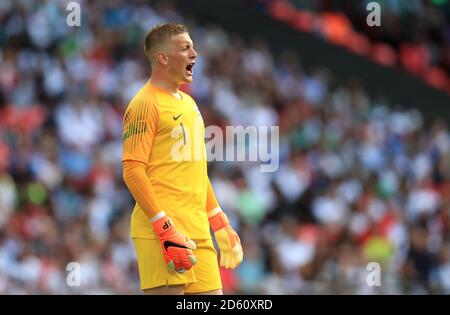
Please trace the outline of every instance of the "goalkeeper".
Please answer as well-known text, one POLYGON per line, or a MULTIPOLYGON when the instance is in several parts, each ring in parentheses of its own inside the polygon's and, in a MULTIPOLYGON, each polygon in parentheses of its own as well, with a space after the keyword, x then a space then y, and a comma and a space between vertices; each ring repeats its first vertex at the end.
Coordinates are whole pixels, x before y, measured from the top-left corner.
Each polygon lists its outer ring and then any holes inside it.
POLYGON ((195 101, 188 95, 179 90, 179 86, 192 81, 193 69, 197 55, 186 27, 179 24, 156 25, 145 37, 144 49, 151 66, 151 77, 130 101, 124 115, 123 152, 122 159, 124 180, 136 203, 131 218, 130 232, 136 249, 141 289, 147 294, 223 294, 217 255, 211 237, 210 226, 214 232, 220 255, 220 265, 226 268, 236 268, 243 259, 242 247, 238 236, 229 223, 227 217, 218 204, 207 174, 207 168, 203 121, 195 101))

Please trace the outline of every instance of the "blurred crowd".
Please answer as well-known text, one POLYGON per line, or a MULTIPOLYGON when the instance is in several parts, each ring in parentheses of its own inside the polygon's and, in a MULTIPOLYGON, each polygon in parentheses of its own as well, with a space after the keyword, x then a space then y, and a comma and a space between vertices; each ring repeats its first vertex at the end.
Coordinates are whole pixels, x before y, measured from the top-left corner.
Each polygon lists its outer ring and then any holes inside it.
POLYGON ((221 270, 225 294, 405 294, 450 293, 450 136, 447 122, 438 118, 430 120, 417 110, 388 103, 388 97, 373 99, 355 80, 341 81, 325 68, 306 69, 295 52, 286 51, 277 56, 272 54, 267 43, 259 39, 248 42, 213 25, 199 25, 191 17, 183 17, 169 1, 80 1, 82 13, 81 27, 67 27, 65 3, 57 1, 7 1, 0 1, 0 234, 0 294, 132 294, 140 292, 136 257, 129 235, 129 220, 134 203, 123 182, 121 170, 122 114, 131 97, 148 79, 150 70, 143 52, 143 37, 148 29, 157 23, 177 21, 187 24, 199 55, 194 70, 194 82, 182 88, 196 99, 206 125, 280 126, 280 167, 275 173, 262 173, 257 163, 218 161, 209 162, 209 174, 219 202, 242 238, 245 260, 237 270, 221 270), (369 262, 377 262, 381 272, 381 286, 367 285, 372 272, 369 262), (78 263, 81 271, 81 286, 72 285, 70 261, 78 263))
POLYGON ((342 46, 355 53, 367 57, 384 66, 402 68, 437 89, 450 93, 450 0, 412 0, 408 1, 398 0, 374 1, 369 0, 359 1, 331 0, 245 0, 266 12, 274 18, 289 24, 293 29, 311 33, 334 44, 342 46))
POLYGON ((342 12, 355 29, 355 30, 366 34, 372 41, 387 43, 400 52, 402 61, 406 65, 414 61, 410 59, 421 59, 414 62, 421 63, 421 67, 436 66, 442 67, 450 74, 450 0, 412 0, 408 1, 398 0, 374 1, 380 4, 381 14, 380 27, 371 27, 366 23, 367 16, 373 9, 367 10, 367 6, 372 0, 356 1, 334 0, 287 0, 297 8, 317 12, 342 12))

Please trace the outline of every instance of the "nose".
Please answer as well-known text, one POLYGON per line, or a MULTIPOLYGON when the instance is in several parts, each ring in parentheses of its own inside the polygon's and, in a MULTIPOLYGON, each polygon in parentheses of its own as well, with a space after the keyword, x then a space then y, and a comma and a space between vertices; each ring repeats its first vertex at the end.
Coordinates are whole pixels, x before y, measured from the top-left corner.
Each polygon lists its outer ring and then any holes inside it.
POLYGON ((195 48, 192 48, 191 57, 192 58, 196 58, 197 56, 197 52, 193 49, 195 48))

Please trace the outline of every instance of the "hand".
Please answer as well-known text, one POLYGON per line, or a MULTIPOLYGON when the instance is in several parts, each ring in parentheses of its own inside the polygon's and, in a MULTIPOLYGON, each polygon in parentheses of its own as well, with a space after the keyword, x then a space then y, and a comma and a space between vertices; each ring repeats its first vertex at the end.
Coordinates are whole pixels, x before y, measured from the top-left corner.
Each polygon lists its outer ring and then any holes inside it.
POLYGON ((221 210, 209 218, 210 224, 214 232, 216 241, 220 251, 220 266, 233 269, 237 267, 241 263, 243 259, 243 251, 239 236, 230 225, 227 217, 225 213, 221 210))
POLYGON ((156 233, 159 237, 164 257, 169 269, 176 272, 181 273, 191 269, 197 262, 196 256, 192 252, 196 247, 195 243, 186 236, 177 230, 172 220, 162 212, 157 220, 152 223, 156 233))

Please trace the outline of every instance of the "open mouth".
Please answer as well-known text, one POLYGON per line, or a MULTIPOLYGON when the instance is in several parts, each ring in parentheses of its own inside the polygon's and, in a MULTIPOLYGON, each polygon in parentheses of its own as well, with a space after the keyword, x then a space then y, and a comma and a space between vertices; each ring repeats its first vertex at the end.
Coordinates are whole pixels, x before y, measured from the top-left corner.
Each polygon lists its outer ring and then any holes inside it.
POLYGON ((191 63, 186 66, 186 70, 190 76, 191 75, 193 74, 193 67, 195 64, 195 62, 191 63))

